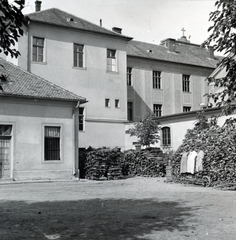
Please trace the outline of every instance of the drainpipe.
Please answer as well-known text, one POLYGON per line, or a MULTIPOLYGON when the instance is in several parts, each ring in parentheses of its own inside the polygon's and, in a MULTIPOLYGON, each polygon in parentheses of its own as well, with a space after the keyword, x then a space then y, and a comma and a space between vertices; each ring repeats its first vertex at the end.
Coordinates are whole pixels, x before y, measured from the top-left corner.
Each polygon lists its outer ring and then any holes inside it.
POLYGON ((75 177, 79 178, 79 151, 78 153, 79 145, 79 135, 78 137, 79 131, 79 110, 80 102, 79 100, 75 108, 74 113, 74 152, 74 161, 73 168, 74 166, 73 172, 75 177))

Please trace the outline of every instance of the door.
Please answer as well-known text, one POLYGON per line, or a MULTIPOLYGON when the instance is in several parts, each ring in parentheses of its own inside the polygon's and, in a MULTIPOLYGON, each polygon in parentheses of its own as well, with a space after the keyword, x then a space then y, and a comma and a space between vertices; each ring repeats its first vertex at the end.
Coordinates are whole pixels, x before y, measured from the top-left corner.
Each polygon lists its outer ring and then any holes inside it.
POLYGON ((10 125, 0 125, 0 178, 9 178, 10 176, 10 144, 11 138, 12 126, 10 125))
POLYGON ((0 136, 0 178, 5 177, 10 177, 10 139, 2 139, 2 136, 0 136))

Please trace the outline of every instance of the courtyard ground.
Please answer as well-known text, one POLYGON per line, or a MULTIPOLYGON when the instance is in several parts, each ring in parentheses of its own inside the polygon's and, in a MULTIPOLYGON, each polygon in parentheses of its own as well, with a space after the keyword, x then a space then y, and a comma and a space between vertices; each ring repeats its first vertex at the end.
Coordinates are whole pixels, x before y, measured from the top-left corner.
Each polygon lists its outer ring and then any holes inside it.
POLYGON ((53 239, 84 240, 133 240, 137 239, 154 240, 177 240, 181 239, 202 240, 236 240, 236 191, 222 191, 216 189, 170 183, 165 183, 163 178, 144 178, 136 177, 122 180, 106 181, 93 181, 83 180, 71 182, 27 183, 0 184, 0 240, 16 240, 31 239, 42 240, 53 239))

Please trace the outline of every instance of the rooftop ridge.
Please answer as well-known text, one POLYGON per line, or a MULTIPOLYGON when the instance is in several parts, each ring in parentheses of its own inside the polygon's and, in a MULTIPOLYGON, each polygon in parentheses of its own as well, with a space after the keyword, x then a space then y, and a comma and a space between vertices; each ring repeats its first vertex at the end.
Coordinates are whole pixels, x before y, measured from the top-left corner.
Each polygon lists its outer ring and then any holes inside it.
POLYGON ((62 25, 61 26, 67 27, 69 28, 78 29, 95 32, 102 34, 106 34, 109 35, 109 34, 115 37, 125 38, 131 40, 132 38, 122 34, 117 33, 109 29, 92 22, 83 18, 79 17, 74 14, 62 10, 57 8, 48 8, 50 9, 41 10, 43 11, 33 12, 32 13, 25 15, 32 21, 39 22, 60 26, 60 25, 59 23, 52 23, 41 20, 31 19, 30 17, 32 16, 39 15, 45 12, 48 12, 53 11, 53 12, 60 20, 61 16, 60 17, 59 13, 66 14, 72 17, 73 18, 78 19, 83 22, 87 23, 99 29, 104 30, 104 33, 102 30, 101 32, 95 29, 88 29, 76 26, 75 27, 66 25, 62 25))

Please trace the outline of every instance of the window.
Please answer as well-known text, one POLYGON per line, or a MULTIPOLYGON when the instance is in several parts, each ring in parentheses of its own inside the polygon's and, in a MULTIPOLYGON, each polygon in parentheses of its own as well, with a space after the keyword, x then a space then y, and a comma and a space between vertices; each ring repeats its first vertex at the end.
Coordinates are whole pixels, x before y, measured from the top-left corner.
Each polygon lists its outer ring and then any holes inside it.
POLYGON ((84 45, 78 44, 74 44, 74 67, 78 67, 83 68, 84 66, 84 45))
POLYGON ((45 161, 52 160, 60 160, 60 127, 45 126, 44 133, 44 157, 45 161))
POLYGON ((127 105, 127 115, 128 121, 133 121, 133 103, 132 102, 128 102, 127 105))
POLYGON ((183 91, 184 92, 190 92, 190 75, 183 75, 182 77, 183 91))
POLYGON ((44 60, 44 38, 33 37, 33 61, 38 62, 43 62, 44 60))
POLYGON ((84 108, 81 108, 80 106, 79 111, 79 131, 84 131, 84 108))
POLYGON ((183 112, 187 112, 191 111, 191 107, 184 106, 183 108, 183 112))
POLYGON ((132 86, 132 68, 128 67, 127 70, 127 86, 132 86))
POLYGON ((115 72, 116 70, 116 50, 108 49, 107 50, 107 70, 111 72, 115 72))
POLYGON ((162 144, 166 146, 167 146, 171 145, 171 135, 170 128, 168 127, 163 127, 162 130, 162 144))
POLYGON ((154 104, 153 107, 153 111, 156 117, 158 117, 162 116, 162 105, 158 104, 154 104))
POLYGON ((161 89, 161 72, 157 71, 153 71, 153 88, 156 89, 161 89))
POLYGON ((110 99, 105 99, 105 107, 110 107, 110 99))
POLYGON ((115 108, 119 108, 120 107, 120 103, 118 99, 115 99, 115 108))

